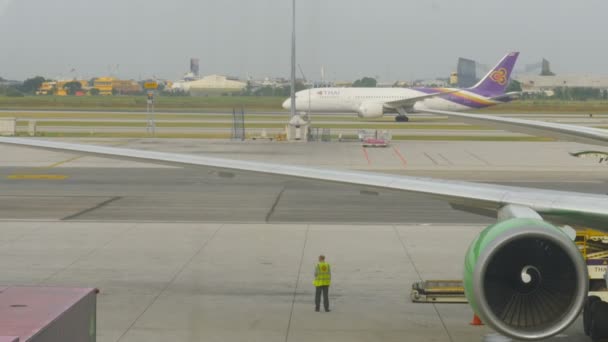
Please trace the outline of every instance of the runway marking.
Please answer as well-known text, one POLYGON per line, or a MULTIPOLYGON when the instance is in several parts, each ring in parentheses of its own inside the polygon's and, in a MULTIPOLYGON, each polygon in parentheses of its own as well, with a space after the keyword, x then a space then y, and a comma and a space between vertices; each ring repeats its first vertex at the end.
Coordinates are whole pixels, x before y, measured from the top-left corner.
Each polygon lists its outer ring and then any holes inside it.
POLYGON ((437 154, 449 164, 447 165, 453 165, 453 163, 447 158, 442 154, 440 153, 437 154))
POLYGON ((367 161, 368 165, 371 165, 371 161, 369 157, 369 155, 366 148, 364 147, 362 147, 362 149, 364 156, 367 161))
MULTIPOLYGON (((18 174, 7 175, 7 178, 13 180, 64 180, 70 177, 66 175, 43 174, 27 173, 20 173, 18 174)), ((70 162, 84 157, 84 154, 79 156, 72 157, 62 161, 57 162, 47 166, 34 167, 29 170, 31 172, 37 170, 51 169, 56 167, 70 162)), ((29 172, 24 170, 22 171, 29 172)))
POLYGON ((14 174, 12 175, 7 176, 8 179, 17 180, 64 180, 70 177, 66 175, 43 174, 14 174))
POLYGON ((270 220, 270 219, 274 213, 277 206, 280 201, 282 196, 286 189, 283 187, 277 196, 272 206, 267 214, 264 221, 268 223, 270 220))
POLYGON ((397 147, 393 146, 393 150, 397 156, 401 161, 403 165, 404 168, 408 167, 407 166, 407 162, 405 158, 402 154, 397 147))
POLYGON ((73 214, 60 219, 61 221, 65 221, 74 219, 78 217, 93 211, 101 208, 115 201, 122 199, 124 197, 118 196, 111 198, 92 207, 73 214))
POLYGON ((292 320, 297 297, 298 287, 302 273, 302 267, 309 236, 310 226, 311 225, 307 225, 307 228, 305 234, 304 242, 302 248, 298 270, 293 293, 293 296, 289 318, 285 335, 285 342, 289 341, 290 331, 291 333, 292 320))
POLYGON ((71 158, 61 161, 54 163, 48 166, 39 167, 42 169, 48 169, 57 167, 62 165, 76 160, 84 157, 84 155, 80 155, 80 156, 71 157, 71 158))
POLYGON ((474 158, 489 166, 493 165, 484 159, 473 153, 469 151, 466 151, 466 153, 467 153, 474 158))
POLYGON ((428 154, 429 153, 424 152, 424 155, 429 159, 436 165, 439 165, 439 163, 428 154))

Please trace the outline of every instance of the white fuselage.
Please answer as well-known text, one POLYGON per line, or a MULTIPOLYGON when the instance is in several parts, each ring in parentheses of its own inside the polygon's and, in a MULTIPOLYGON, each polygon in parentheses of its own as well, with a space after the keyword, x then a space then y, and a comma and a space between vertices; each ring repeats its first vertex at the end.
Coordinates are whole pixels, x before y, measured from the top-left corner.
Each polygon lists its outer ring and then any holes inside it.
MULTIPOLYGON (((390 102, 405 100, 425 96, 435 91, 440 92, 446 92, 457 91, 457 94, 423 99, 417 102, 407 110, 411 112, 424 108, 452 111, 460 111, 496 104, 495 102, 469 91, 457 89, 436 88, 315 88, 299 91, 296 95, 296 110, 301 112, 356 113, 362 117, 378 117, 387 112, 398 112, 390 106, 390 102)), ((291 109, 291 103, 288 98, 282 106, 286 109, 291 109)))

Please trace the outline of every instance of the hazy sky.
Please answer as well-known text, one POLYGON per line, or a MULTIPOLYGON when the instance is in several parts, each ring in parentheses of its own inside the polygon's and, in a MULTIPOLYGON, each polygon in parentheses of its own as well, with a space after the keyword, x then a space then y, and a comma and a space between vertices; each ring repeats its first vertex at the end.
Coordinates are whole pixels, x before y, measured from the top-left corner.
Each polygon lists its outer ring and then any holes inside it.
MULTIPOLYGON (((0 0, 0 77, 22 79, 39 74, 48 77, 94 77, 117 72, 120 76, 138 79, 154 76, 177 80, 187 71, 190 57, 200 57, 202 74, 220 73, 244 77, 289 76, 290 18, 291 0, 0 0)), ((449 75, 455 69, 457 57, 467 57, 492 65, 508 50, 522 51, 519 66, 547 57, 556 73, 591 73, 608 74, 608 45, 605 17, 608 12, 608 1, 604 0, 369 0, 298 0, 298 62, 310 79, 319 79, 322 64, 328 80, 352 79, 367 75, 380 77, 384 81, 449 75)))

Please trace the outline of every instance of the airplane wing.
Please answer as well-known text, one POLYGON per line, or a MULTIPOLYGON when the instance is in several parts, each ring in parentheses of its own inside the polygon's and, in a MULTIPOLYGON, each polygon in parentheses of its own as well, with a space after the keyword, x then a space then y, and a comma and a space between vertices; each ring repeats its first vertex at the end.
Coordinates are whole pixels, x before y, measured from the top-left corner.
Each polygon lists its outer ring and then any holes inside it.
POLYGON ((565 140, 597 145, 608 146, 608 130, 574 125, 546 122, 504 117, 495 115, 473 114, 428 109, 425 109, 420 111, 433 114, 444 115, 452 118, 456 118, 464 122, 480 125, 486 125, 511 131, 540 136, 545 136, 555 138, 561 140, 565 140))
POLYGON ((217 175, 235 177, 242 172, 248 172, 327 182, 347 184, 369 188, 385 189, 423 194, 445 200, 458 209, 484 214, 497 216, 500 210, 508 206, 531 209, 548 221, 558 224, 580 225, 601 230, 608 231, 608 196, 600 195, 538 189, 416 177, 391 175, 378 173, 329 169, 217 158, 211 157, 89 145, 22 138, 0 137, 0 143, 26 147, 32 147, 110 157, 132 159, 169 164, 188 165, 210 168, 218 171, 217 175))
POLYGON ((396 109, 401 108, 411 108, 418 102, 427 99, 446 95, 459 92, 461 90, 451 90, 429 94, 419 96, 402 100, 392 101, 384 103, 384 107, 388 108, 396 109))

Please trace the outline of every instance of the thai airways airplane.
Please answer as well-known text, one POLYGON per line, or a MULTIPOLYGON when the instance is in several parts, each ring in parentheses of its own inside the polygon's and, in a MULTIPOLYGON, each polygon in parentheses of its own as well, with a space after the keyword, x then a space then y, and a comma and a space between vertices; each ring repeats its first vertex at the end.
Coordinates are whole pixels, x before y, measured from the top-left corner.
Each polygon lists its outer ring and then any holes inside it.
MULTIPOLYGON (((485 77, 474 86, 468 89, 448 88, 315 88, 296 92, 296 110, 304 112, 350 112, 357 113, 359 117, 368 119, 381 117, 386 113, 397 113, 395 120, 399 122, 409 121, 407 114, 420 111, 422 108, 435 110, 456 111, 484 108, 510 101, 513 93, 505 93, 514 66, 519 55, 519 52, 511 52, 506 55, 485 77)), ((283 108, 291 109, 291 100, 287 99, 283 104, 283 108)))

